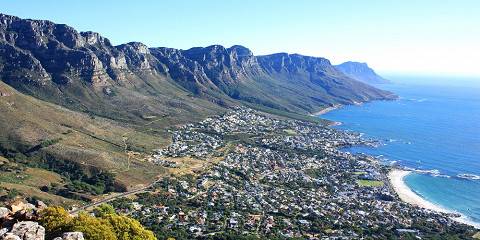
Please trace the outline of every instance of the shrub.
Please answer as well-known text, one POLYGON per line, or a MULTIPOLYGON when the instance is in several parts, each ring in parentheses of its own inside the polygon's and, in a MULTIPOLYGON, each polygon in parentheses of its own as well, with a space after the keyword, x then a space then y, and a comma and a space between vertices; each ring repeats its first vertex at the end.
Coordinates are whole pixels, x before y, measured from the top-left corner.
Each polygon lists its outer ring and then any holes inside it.
POLYGON ((154 240, 156 239, 152 231, 147 230, 136 220, 123 215, 109 214, 103 218, 108 221, 111 225, 113 229, 116 234, 118 240, 154 240))
POLYGON ((94 210, 97 217, 92 216, 84 212, 75 217, 70 216, 68 212, 61 207, 48 207, 40 212, 39 222, 45 227, 48 238, 59 236, 64 232, 73 231, 78 231, 83 233, 86 240, 154 240, 156 239, 152 231, 146 229, 136 220, 126 216, 116 214, 112 206, 105 204, 103 204, 94 210))
POLYGON ((116 240, 117 238, 111 226, 108 222, 101 218, 97 218, 87 214, 88 213, 81 213, 76 217, 75 217, 73 221, 71 231, 77 231, 82 232, 85 238, 89 240, 116 240))
POLYGON ((103 218, 104 217, 108 215, 116 215, 115 210, 112 205, 106 204, 102 204, 95 208, 93 212, 95 216, 103 218))
POLYGON ((69 214, 64 208, 56 206, 52 206, 42 210, 40 213, 39 221, 41 225, 45 227, 47 236, 58 236, 62 233, 70 230, 72 226, 72 222, 73 218, 69 214))

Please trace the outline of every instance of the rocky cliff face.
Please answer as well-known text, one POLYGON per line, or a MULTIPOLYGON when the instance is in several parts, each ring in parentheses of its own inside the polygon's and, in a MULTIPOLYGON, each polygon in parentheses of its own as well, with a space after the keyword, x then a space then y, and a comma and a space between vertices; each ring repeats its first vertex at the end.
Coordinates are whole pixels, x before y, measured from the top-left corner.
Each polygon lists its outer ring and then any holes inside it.
POLYGON ((257 59, 250 50, 242 46, 233 46, 230 48, 225 48, 222 46, 214 45, 205 48, 197 47, 182 52, 185 57, 200 64, 202 66, 203 70, 208 77, 213 80, 216 85, 225 88, 240 81, 247 78, 252 75, 258 74, 263 71, 257 61, 257 59))
POLYGON ((354 62, 346 62, 335 66, 338 70, 342 72, 349 77, 354 79, 360 81, 370 84, 373 84, 388 83, 389 81, 376 74, 374 70, 369 67, 366 63, 354 62))
POLYGON ((272 72, 293 74, 297 73, 301 71, 318 74, 319 72, 330 73, 336 74, 336 70, 332 68, 330 61, 324 58, 305 56, 297 54, 278 53, 276 54, 268 55, 259 57, 262 67, 269 72, 272 72))
POLYGON ((235 46, 228 48, 218 45, 181 50, 169 48, 149 48, 141 43, 135 42, 114 46, 105 38, 94 32, 78 32, 69 26, 42 20, 31 20, 0 14, 0 76, 1 80, 24 92, 72 108, 85 107, 97 114, 109 115, 110 105, 127 104, 134 108, 147 105, 139 100, 157 98, 156 104, 152 101, 145 109, 154 114, 165 113, 157 105, 178 106, 186 110, 202 108, 198 102, 181 96, 194 96, 222 106, 233 104, 238 100, 294 112, 307 113, 332 104, 390 98, 390 93, 382 91, 350 79, 333 67, 327 59, 283 53, 257 57, 248 49, 242 46, 235 46), (96 109, 103 104, 102 111, 96 109))
POLYGON ((13 80, 17 78, 33 79, 45 83, 50 80, 59 84, 66 84, 77 79, 81 79, 95 87, 99 87, 111 85, 118 81, 125 80, 125 75, 140 71, 149 72, 164 71, 158 60, 151 55, 148 47, 140 43, 133 42, 116 46, 112 46, 108 39, 104 38, 97 33, 91 32, 78 32, 69 26, 41 20, 27 20, 5 15, 0 15, 0 41, 3 53, 1 56, 3 65, 2 78, 13 80), (33 73, 26 76, 17 72, 22 71, 33 73))

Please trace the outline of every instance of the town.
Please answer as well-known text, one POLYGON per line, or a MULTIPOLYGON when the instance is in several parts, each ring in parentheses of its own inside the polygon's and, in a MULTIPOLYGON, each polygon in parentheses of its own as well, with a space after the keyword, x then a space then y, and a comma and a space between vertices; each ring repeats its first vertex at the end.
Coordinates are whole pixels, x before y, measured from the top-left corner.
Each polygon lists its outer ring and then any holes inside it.
POLYGON ((391 187, 386 176, 389 168, 373 157, 361 154, 352 154, 340 150, 349 146, 360 145, 377 146, 377 141, 362 138, 360 134, 337 130, 317 123, 275 118, 245 107, 238 107, 222 116, 212 117, 196 124, 189 124, 172 132, 172 143, 167 148, 158 150, 149 160, 168 167, 178 167, 170 159, 177 157, 189 157, 199 159, 222 157, 222 161, 200 174, 189 174, 179 177, 165 177, 151 188, 149 192, 137 194, 135 200, 119 199, 112 203, 117 210, 132 216, 154 231, 159 236, 172 236, 178 239, 189 239, 193 238, 208 239, 216 236, 241 235, 269 238, 306 238, 313 239, 332 238, 353 239, 365 237, 381 238, 398 237, 427 237, 436 234, 458 234, 464 232, 466 237, 472 230, 468 226, 456 223, 446 214, 441 214, 409 205, 400 201, 391 187))

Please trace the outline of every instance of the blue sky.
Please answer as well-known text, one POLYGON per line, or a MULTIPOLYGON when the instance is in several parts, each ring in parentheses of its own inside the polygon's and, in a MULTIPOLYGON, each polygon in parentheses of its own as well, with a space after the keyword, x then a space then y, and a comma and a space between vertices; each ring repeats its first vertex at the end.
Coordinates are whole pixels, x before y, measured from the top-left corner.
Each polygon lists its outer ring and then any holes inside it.
POLYGON ((3 0, 0 7, 0 12, 25 18, 46 19, 70 25, 81 31, 91 30, 97 32, 110 39, 112 43, 119 44, 131 41, 139 41, 151 46, 165 46, 185 49, 195 46, 206 46, 214 44, 229 46, 236 44, 244 45, 258 55, 279 52, 285 52, 326 57, 334 63, 350 60, 366 62, 382 73, 399 73, 480 76, 480 1, 475 0, 437 1, 423 0, 419 1, 407 0, 340 0, 336 1, 308 0, 187 0, 141 1, 105 0, 101 1, 85 0, 80 1, 26 0, 3 0))

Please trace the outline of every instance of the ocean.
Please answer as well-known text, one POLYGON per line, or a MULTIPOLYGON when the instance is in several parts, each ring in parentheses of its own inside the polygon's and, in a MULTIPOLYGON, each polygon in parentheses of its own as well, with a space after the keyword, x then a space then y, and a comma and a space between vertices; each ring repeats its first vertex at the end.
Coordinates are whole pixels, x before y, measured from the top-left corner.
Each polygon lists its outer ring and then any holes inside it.
POLYGON ((359 146, 345 149, 350 152, 361 152, 380 157, 388 164, 393 162, 401 166, 414 169, 414 173, 407 176, 404 181, 413 191, 427 200, 446 209, 452 210, 462 214, 475 223, 480 223, 480 81, 461 81, 461 79, 441 79, 405 77, 396 76, 393 84, 377 85, 377 87, 391 91, 399 95, 400 99, 395 101, 377 101, 355 106, 346 106, 319 116, 323 118, 343 123, 335 128, 363 133, 364 137, 377 139, 383 143, 380 147, 374 148, 359 146))

